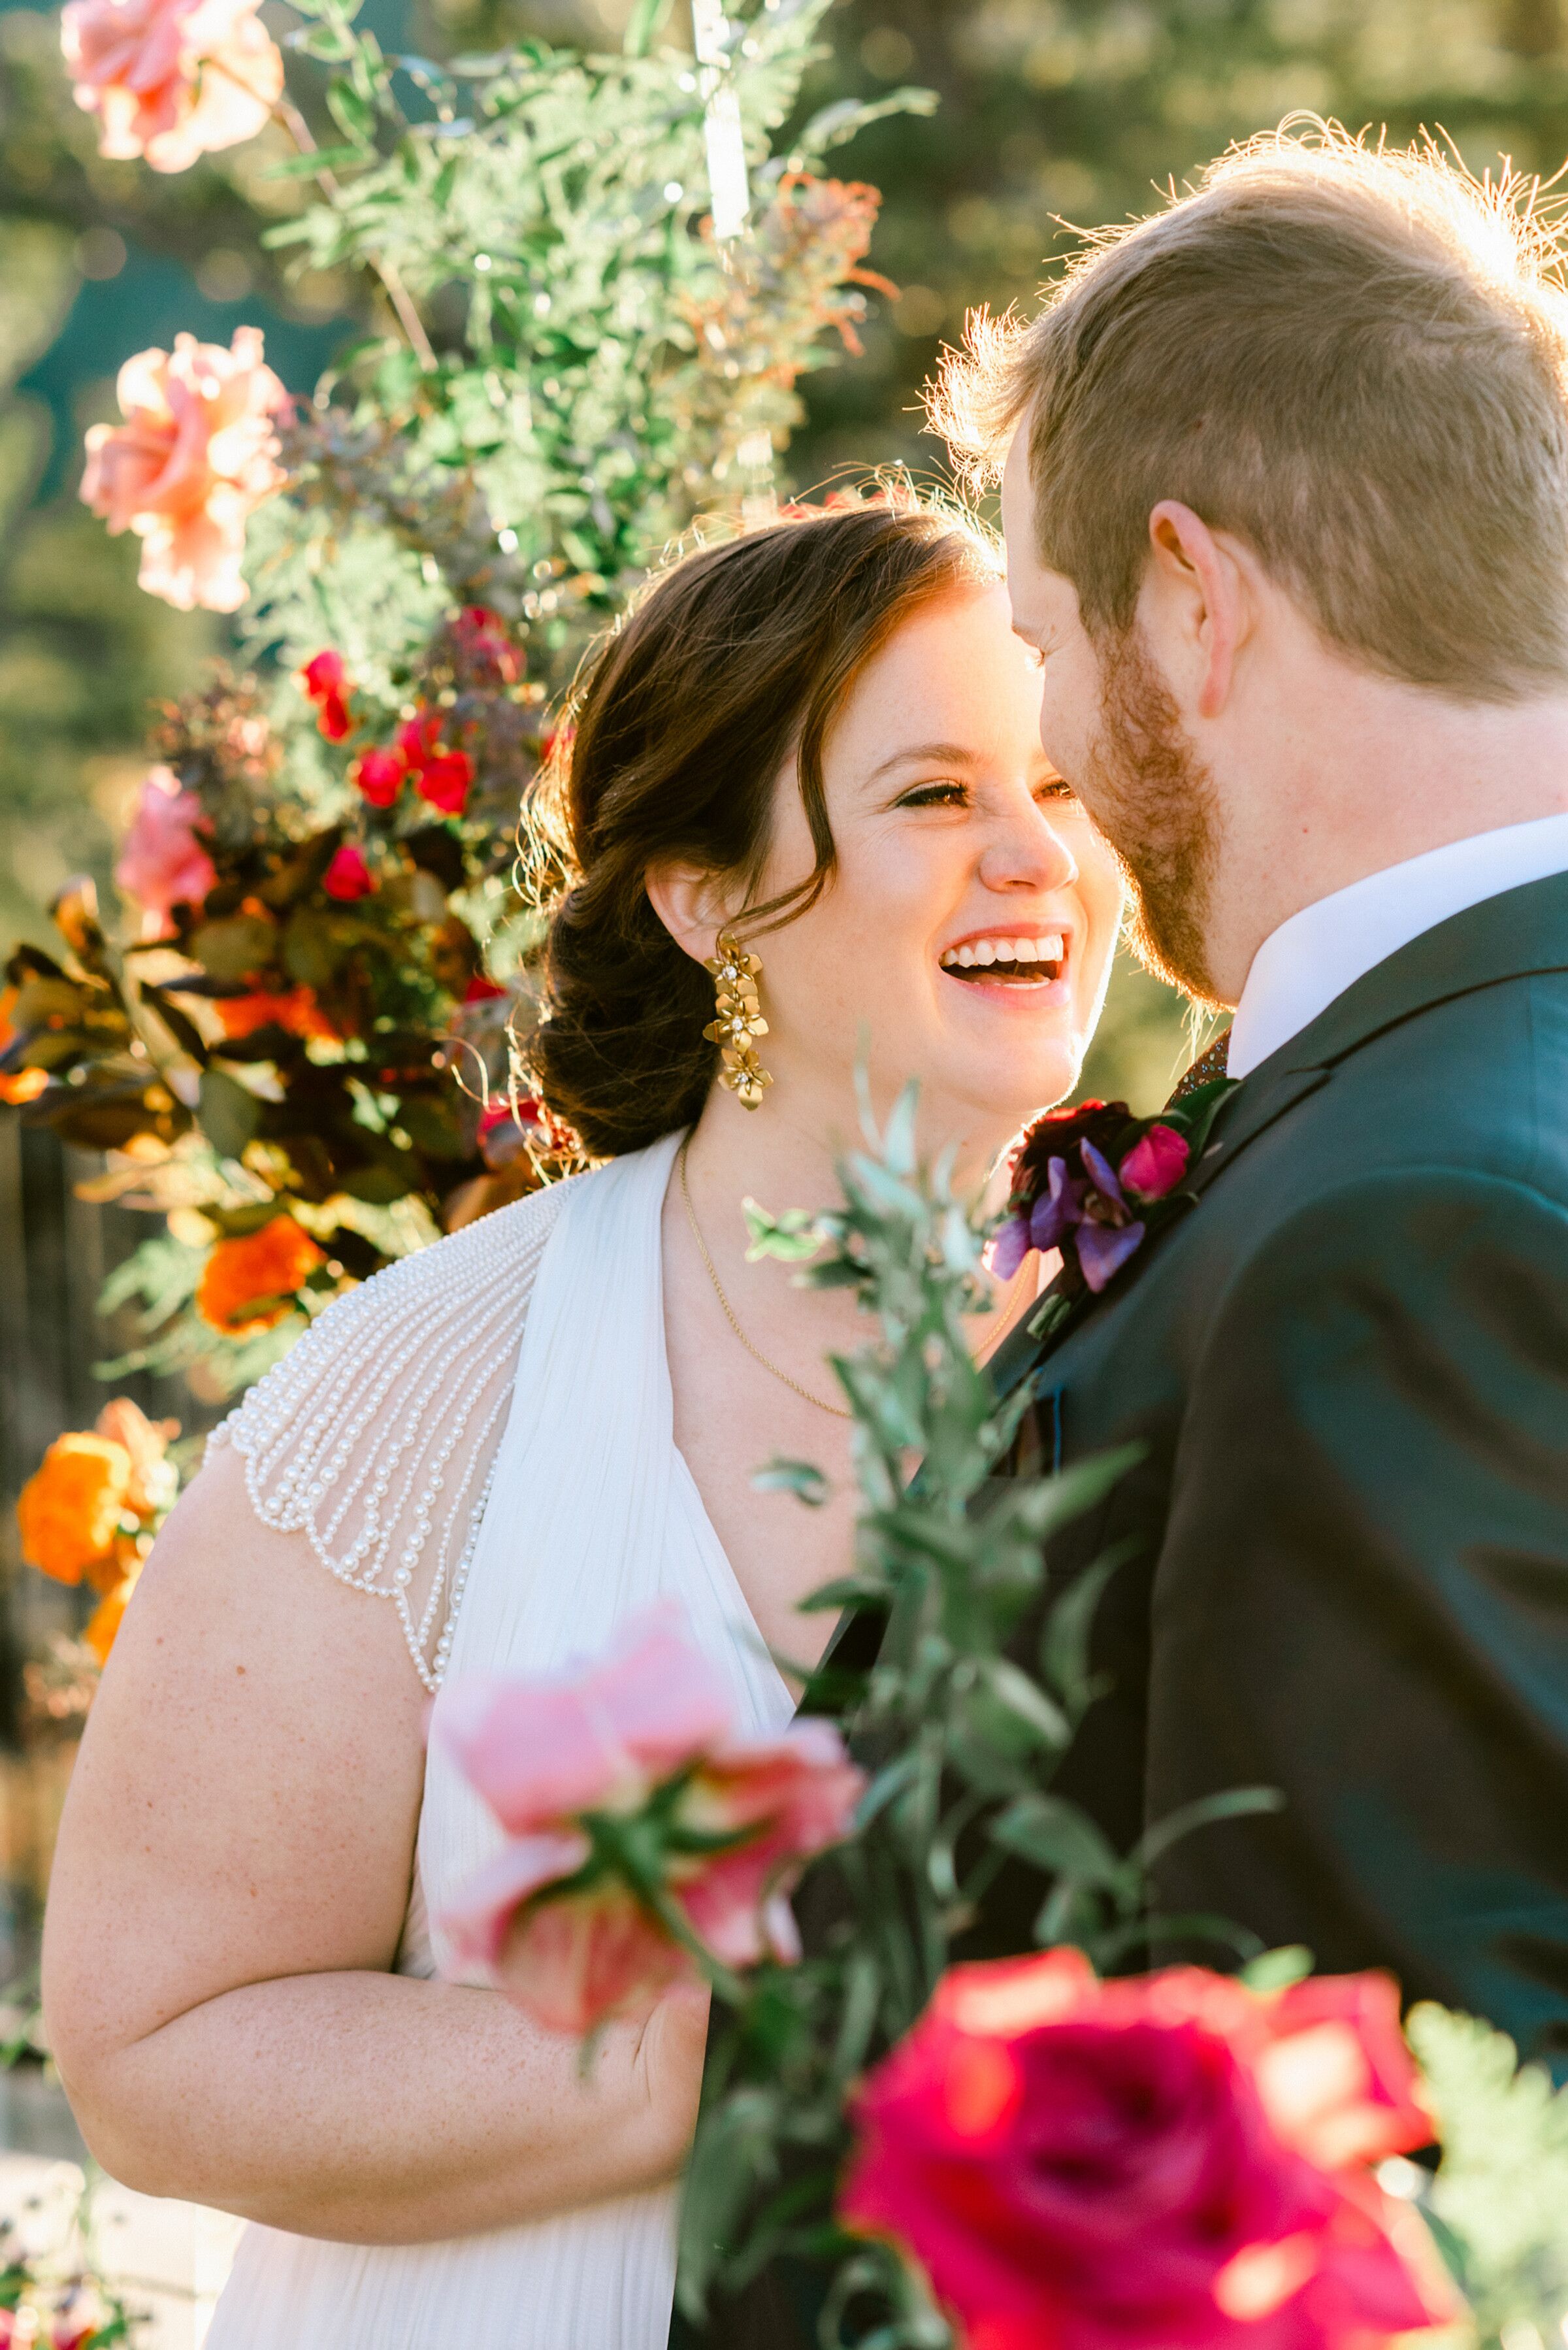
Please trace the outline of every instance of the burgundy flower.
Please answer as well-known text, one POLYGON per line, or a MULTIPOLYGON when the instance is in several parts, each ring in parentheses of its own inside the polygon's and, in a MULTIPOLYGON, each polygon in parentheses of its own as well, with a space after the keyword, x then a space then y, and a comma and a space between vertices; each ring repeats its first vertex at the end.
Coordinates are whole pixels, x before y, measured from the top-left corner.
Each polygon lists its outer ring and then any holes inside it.
POLYGON ((494 687, 514 684, 523 672, 523 654, 512 640, 500 615, 489 608, 476 605, 464 607, 449 625, 449 634, 456 655, 477 685, 494 687))

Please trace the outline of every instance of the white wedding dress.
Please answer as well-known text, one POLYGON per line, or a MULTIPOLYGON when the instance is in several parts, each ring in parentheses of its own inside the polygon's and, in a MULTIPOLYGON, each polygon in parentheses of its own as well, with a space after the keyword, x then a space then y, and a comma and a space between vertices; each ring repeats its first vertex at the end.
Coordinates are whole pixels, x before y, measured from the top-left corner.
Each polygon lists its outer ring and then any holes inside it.
MULTIPOLYGON (((496 1213, 377 1277, 330 1310, 226 1422, 221 1435, 244 1456, 254 1505, 267 1525, 306 1534, 326 1570, 397 1607, 426 1686, 472 1669, 549 1670, 599 1649, 623 1617, 665 1597, 682 1602, 695 1640, 729 1677, 742 1730, 775 1732, 793 1711, 673 1438, 672 1402, 663 1326, 659 1218, 679 1135, 496 1213)), ((665 2350, 672 2296, 677 2189, 666 2188, 514 2228, 441 2242, 365 2248, 248 2227, 207 2338, 207 2350, 665 2350)), ((411 1889, 397 1970, 420 1977, 452 1972, 430 1920, 496 1845, 500 1832, 439 1751, 428 1762, 411 1889)))

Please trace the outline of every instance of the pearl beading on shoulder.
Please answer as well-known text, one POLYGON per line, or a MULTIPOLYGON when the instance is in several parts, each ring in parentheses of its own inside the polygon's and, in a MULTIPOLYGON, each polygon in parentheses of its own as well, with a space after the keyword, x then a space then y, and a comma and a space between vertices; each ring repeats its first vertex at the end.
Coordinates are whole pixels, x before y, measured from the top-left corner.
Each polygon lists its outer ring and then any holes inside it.
POLYGON ((389 1267, 329 1307, 208 1440, 231 1442, 244 1461, 247 1489, 258 1519, 273 1532, 304 1534, 320 1562, 345 1585, 394 1603, 421 1681, 433 1694, 445 1674, 468 1572, 489 1494, 534 1282, 566 1185, 553 1185, 389 1267), (413 1598, 424 1568, 431 1574, 417 1616, 413 1598))

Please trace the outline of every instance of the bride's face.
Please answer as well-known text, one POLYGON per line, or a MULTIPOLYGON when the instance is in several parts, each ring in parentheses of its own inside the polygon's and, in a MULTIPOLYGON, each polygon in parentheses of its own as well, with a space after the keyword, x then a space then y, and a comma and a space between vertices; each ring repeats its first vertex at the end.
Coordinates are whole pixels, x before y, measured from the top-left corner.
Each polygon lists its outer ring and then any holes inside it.
MULTIPOLYGON (((909 1076, 920 1080, 927 1147, 961 1137, 971 1152, 996 1149, 1028 1116, 1072 1092, 1104 998, 1123 905, 1118 868, 1077 801, 1044 757, 1040 740, 1042 680, 1033 656, 1012 632, 1008 596, 1002 588, 951 593, 909 619, 861 673, 827 741, 822 767, 837 865, 817 905, 756 941, 769 1033, 761 1052, 776 1082, 766 1106, 781 1111, 794 1087, 803 1112, 809 1096, 841 1105, 858 1055, 867 1050, 880 1107, 909 1076)), ((770 854, 757 899, 771 898, 813 870, 812 842, 793 764, 779 780, 770 854)))

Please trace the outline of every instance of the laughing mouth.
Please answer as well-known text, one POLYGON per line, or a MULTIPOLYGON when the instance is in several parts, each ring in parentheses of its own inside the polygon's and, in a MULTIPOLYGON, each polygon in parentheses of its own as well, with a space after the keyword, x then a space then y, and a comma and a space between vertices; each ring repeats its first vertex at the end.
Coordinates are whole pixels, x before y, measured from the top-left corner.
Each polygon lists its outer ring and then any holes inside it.
POLYGON ((940 968, 958 980, 1015 986, 1044 986, 1059 977, 1065 961, 1065 942, 1063 934, 1050 931, 1033 938, 981 938, 944 951, 940 959, 940 968))

